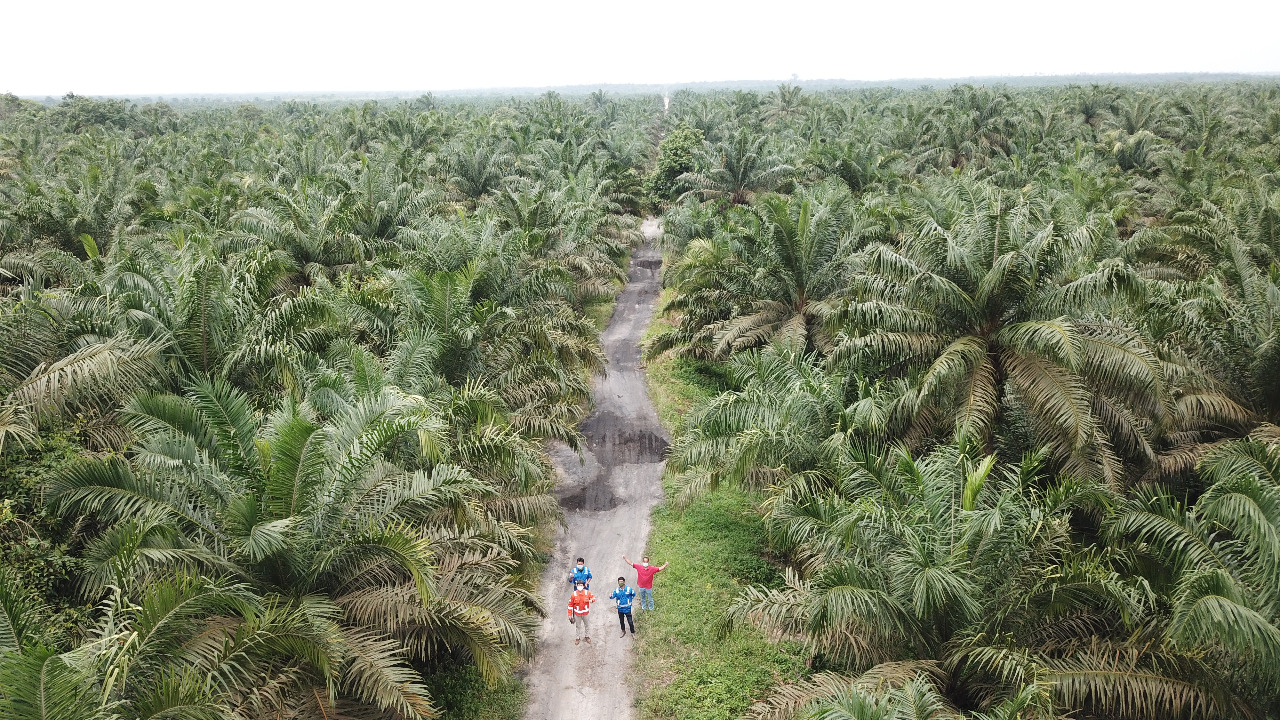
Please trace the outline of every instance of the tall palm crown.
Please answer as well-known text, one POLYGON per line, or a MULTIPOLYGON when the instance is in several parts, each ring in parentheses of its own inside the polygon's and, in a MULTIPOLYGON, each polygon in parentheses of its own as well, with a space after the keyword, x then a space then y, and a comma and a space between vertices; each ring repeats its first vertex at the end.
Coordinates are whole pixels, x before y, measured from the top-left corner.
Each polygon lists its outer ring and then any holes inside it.
POLYGON ((915 385, 916 424, 907 437, 923 438, 951 425, 962 436, 993 448, 997 431, 1007 436, 1015 422, 1024 421, 1035 442, 1046 446, 1069 468, 1119 481, 1122 459, 1149 459, 1152 430, 1169 422, 1170 409, 1161 362, 1136 331, 1102 313, 1117 297, 1136 297, 1143 290, 1139 276, 1122 262, 1104 257, 1101 243, 1108 231, 1104 219, 1055 217, 1052 206, 1034 198, 1008 194, 984 184, 962 181, 943 183, 935 195, 921 198, 900 246, 875 245, 859 257, 836 353, 868 371, 910 377, 915 385))
POLYGON ((731 224, 691 243, 666 280, 680 291, 667 307, 683 313, 679 327, 654 341, 650 351, 657 352, 679 343, 695 353, 716 358, 769 343, 793 345, 800 349, 831 349, 831 337, 823 324, 849 279, 849 253, 857 238, 850 234, 855 225, 848 191, 836 184, 825 184, 789 196, 762 196, 751 207, 751 213, 736 213, 731 224))
POLYGON ((429 404, 390 387, 368 386, 370 394, 343 401, 329 384, 318 386, 315 401, 269 418, 255 418, 247 397, 221 382, 190 386, 185 396, 141 395, 126 409, 143 440, 132 463, 116 459, 84 461, 50 487, 51 500, 70 512, 90 512, 110 525, 90 546, 86 590, 115 586, 132 592, 175 571, 222 575, 244 583, 263 596, 313 615, 333 635, 336 684, 314 694, 316 715, 327 702, 366 704, 412 718, 431 714, 429 695, 406 666, 410 659, 429 660, 449 651, 469 654, 485 672, 495 676, 507 661, 504 649, 528 652, 538 606, 532 595, 510 584, 516 562, 530 552, 526 538, 505 524, 506 520, 530 522, 550 507, 509 515, 489 506, 500 491, 445 458, 484 467, 484 458, 466 458, 464 453, 499 450, 492 439, 468 450, 429 404), (390 462, 406 442, 427 458, 420 469, 407 469, 390 462))
POLYGON ((691 188, 690 192, 706 198, 723 198, 734 204, 746 204, 756 193, 774 190, 784 183, 792 169, 771 147, 767 135, 756 135, 746 128, 741 128, 729 138, 705 148, 699 166, 702 170, 682 175, 679 180, 691 188))

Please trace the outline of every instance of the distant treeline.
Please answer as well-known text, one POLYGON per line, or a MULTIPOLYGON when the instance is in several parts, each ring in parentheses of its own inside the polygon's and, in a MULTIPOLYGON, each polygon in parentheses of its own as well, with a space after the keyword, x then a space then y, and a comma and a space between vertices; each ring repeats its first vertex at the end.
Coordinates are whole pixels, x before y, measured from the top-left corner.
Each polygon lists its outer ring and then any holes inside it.
MULTIPOLYGON (((743 90, 766 93, 775 89, 780 83, 798 85, 811 92, 842 89, 893 88, 908 90, 920 88, 938 89, 963 85, 1020 88, 1080 85, 1153 86, 1175 84, 1264 82, 1278 79, 1280 75, 1261 73, 1188 73, 1114 73, 1069 75, 979 76, 959 78, 904 78, 870 81, 835 79, 807 79, 720 81, 636 84, 607 83, 561 86, 449 89, 420 92, 221 93, 178 94, 167 96, 107 96, 140 104, 163 102, 176 106, 192 104, 240 104, 272 105, 292 101, 312 102, 322 104, 342 104, 369 100, 388 103, 410 102, 426 97, 461 101, 500 100, 540 95, 549 92, 576 98, 600 92, 621 96, 668 95, 681 90, 704 92, 743 90)), ((53 96, 23 96, 46 105, 55 105, 62 100, 53 96)))

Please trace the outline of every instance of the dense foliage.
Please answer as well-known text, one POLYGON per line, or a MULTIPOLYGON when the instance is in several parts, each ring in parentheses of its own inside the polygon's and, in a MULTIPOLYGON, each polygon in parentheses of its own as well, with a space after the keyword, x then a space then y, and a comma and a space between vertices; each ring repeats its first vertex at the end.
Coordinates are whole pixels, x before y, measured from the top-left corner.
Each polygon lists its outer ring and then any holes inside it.
POLYGON ((441 693, 500 678, 530 651, 542 605, 535 593, 538 530, 559 518, 544 441, 576 442, 593 374, 604 366, 589 309, 615 292, 642 207, 664 209, 669 325, 648 352, 676 354, 729 386, 684 419, 669 465, 684 502, 727 483, 760 493, 759 525, 769 552, 724 615, 723 632, 748 624, 807 653, 813 672, 752 708, 753 718, 1277 718, 1280 711, 1280 87, 1262 85, 825 92, 676 93, 664 115, 660 98, 443 103, 428 97, 399 105, 142 105, 72 96, 51 107, 0 97, 0 718, 49 719, 433 717, 441 693))
POLYGON ((1280 411, 1276 399, 1280 266, 1280 86, 994 88, 806 94, 785 85, 776 92, 673 96, 665 126, 701 131, 705 142, 665 214, 671 323, 648 349, 724 367, 733 386, 687 418, 670 460, 685 502, 724 483, 758 490, 771 553, 783 561, 786 583, 744 588, 727 613, 725 631, 745 624, 805 645, 816 673, 753 708, 755 718, 1260 718, 1280 716, 1280 411))
POLYGON ((559 519, 544 440, 580 441, 575 425, 589 407, 590 377, 604 362, 587 308, 615 293, 632 242, 660 99, 568 101, 549 95, 520 103, 439 105, 429 97, 401 105, 148 106, 71 96, 51 108, 7 97, 0 101, 0 485, 0 717, 18 719, 431 717, 439 712, 430 690, 462 677, 504 680, 511 665, 530 655, 538 619, 536 531, 559 519))

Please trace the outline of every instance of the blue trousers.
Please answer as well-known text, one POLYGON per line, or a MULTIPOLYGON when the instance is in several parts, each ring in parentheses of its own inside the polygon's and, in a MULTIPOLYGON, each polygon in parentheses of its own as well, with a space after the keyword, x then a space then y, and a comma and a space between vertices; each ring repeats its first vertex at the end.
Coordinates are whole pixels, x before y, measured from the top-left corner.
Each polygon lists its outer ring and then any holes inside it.
POLYGON ((652 588, 638 588, 640 609, 654 610, 653 597, 653 592, 652 588))

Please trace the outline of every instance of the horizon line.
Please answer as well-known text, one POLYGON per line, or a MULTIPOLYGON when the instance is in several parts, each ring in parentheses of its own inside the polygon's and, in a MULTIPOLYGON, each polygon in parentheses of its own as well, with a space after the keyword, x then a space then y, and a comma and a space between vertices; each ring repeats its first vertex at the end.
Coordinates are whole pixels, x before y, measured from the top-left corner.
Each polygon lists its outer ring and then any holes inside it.
POLYGON ((612 82, 547 85, 470 87, 439 89, 363 90, 266 90, 186 91, 118 93, 80 93, 70 90, 60 95, 3 93, 29 100, 45 101, 73 94, 84 97, 117 99, 162 98, 186 99, 228 97, 233 98, 253 97, 260 99, 287 97, 345 97, 386 98, 419 97, 425 95, 462 96, 515 94, 526 95, 550 92, 585 93, 613 88, 635 88, 629 94, 675 92, 684 89, 721 89, 736 86, 790 85, 819 84, 823 89, 893 87, 912 85, 910 89, 940 85, 959 85, 979 82, 997 84, 1016 80, 1023 86, 1034 86, 1039 82, 1050 84, 1066 84, 1093 79, 1115 82, 1157 82, 1162 78, 1169 82, 1204 82, 1209 83, 1236 80, 1280 80, 1280 70, 1255 72, 1235 71, 1105 72, 1099 73, 1066 73, 1019 75, 979 75, 944 77, 904 77, 879 80, 858 80, 839 78, 802 78, 688 81, 670 82, 612 82))

